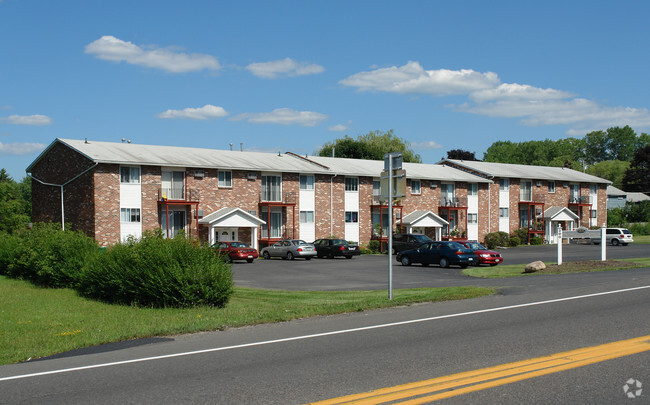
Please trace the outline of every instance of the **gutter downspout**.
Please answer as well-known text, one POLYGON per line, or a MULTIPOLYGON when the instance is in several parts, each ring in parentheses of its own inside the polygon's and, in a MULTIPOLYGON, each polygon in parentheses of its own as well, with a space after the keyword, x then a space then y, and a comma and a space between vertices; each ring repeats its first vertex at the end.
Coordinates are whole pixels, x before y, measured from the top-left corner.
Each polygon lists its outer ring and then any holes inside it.
POLYGON ((65 231, 64 206, 64 187, 72 182, 84 174, 97 166, 100 162, 96 162, 94 165, 88 168, 63 184, 59 184, 47 183, 35 177, 29 172, 26 173, 30 178, 42 184, 47 186, 51 186, 60 187, 61 199, 61 218, 62 230, 65 231))

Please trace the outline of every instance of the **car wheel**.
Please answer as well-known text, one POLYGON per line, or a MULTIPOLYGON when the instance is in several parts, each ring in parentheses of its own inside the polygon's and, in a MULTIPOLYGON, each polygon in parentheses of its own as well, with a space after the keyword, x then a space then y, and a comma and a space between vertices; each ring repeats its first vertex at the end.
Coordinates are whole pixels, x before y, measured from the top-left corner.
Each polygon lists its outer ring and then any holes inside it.
POLYGON ((411 261, 409 257, 407 256, 402 256, 401 260, 401 264, 404 266, 409 266, 411 265, 411 261))
POLYGON ((613 245, 611 246, 615 246, 619 245, 619 243, 618 239, 612 239, 611 244, 613 245))
POLYGON ((270 259, 270 255, 268 251, 264 251, 262 256, 263 256, 264 259, 270 259))
POLYGON ((449 267, 449 263, 447 259, 447 258, 444 257, 440 259, 440 263, 439 263, 441 268, 445 268, 449 267))
POLYGON ((253 260, 255 259, 247 259, 246 261, 249 263, 253 263, 253 260))
POLYGON ((290 260, 294 260, 294 256, 293 253, 289 252, 288 251, 286 258, 290 260))

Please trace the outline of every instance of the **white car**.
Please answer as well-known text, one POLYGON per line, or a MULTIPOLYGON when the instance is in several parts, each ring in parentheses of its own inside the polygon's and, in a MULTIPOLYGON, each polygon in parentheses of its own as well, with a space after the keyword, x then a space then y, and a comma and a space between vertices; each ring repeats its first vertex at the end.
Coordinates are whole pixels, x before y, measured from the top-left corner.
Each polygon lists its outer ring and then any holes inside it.
POLYGON ((314 245, 301 240, 293 239, 288 239, 279 241, 272 245, 264 248, 261 251, 261 256, 265 259, 269 259, 273 257, 279 257, 291 260, 302 257, 309 260, 317 254, 314 245))
MULTIPOLYGON (((634 243, 633 235, 628 229, 624 228, 606 228, 606 242, 614 246, 621 245, 625 246, 629 243, 634 243)), ((592 238, 593 244, 600 244, 602 238, 592 238)))

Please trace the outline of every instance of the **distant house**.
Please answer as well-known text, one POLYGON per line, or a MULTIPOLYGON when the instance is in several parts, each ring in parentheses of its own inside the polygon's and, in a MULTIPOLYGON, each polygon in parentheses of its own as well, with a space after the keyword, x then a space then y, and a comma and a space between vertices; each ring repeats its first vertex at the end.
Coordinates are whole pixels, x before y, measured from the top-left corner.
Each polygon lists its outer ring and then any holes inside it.
POLYGON ((637 192, 626 192, 619 189, 613 186, 609 185, 607 188, 607 209, 620 208, 624 207, 627 202, 634 203, 650 200, 650 197, 643 193, 637 192))

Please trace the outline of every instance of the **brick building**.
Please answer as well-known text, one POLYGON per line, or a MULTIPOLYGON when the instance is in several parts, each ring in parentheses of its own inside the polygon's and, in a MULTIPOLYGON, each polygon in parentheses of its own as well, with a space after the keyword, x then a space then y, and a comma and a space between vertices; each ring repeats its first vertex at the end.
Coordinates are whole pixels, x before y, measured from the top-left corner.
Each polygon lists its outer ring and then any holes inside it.
MULTIPOLYGON (((180 232, 212 243, 217 240, 238 239, 260 248, 284 237, 312 240, 333 235, 365 244, 373 239, 383 241, 390 235, 387 203, 380 198, 380 174, 384 167, 383 161, 303 156, 292 153, 265 153, 57 139, 26 169, 32 178, 33 220, 63 223, 66 228, 82 230, 105 246, 159 227, 169 238, 180 232)), ((568 169, 445 160, 436 164, 403 163, 406 174, 405 196, 393 203, 394 225, 403 231, 426 234, 435 239, 454 237, 482 240, 487 233, 502 230, 509 233, 526 226, 530 234, 542 236, 550 242, 559 225, 568 230, 578 225, 591 226, 606 222, 606 187, 609 181, 568 169)))

